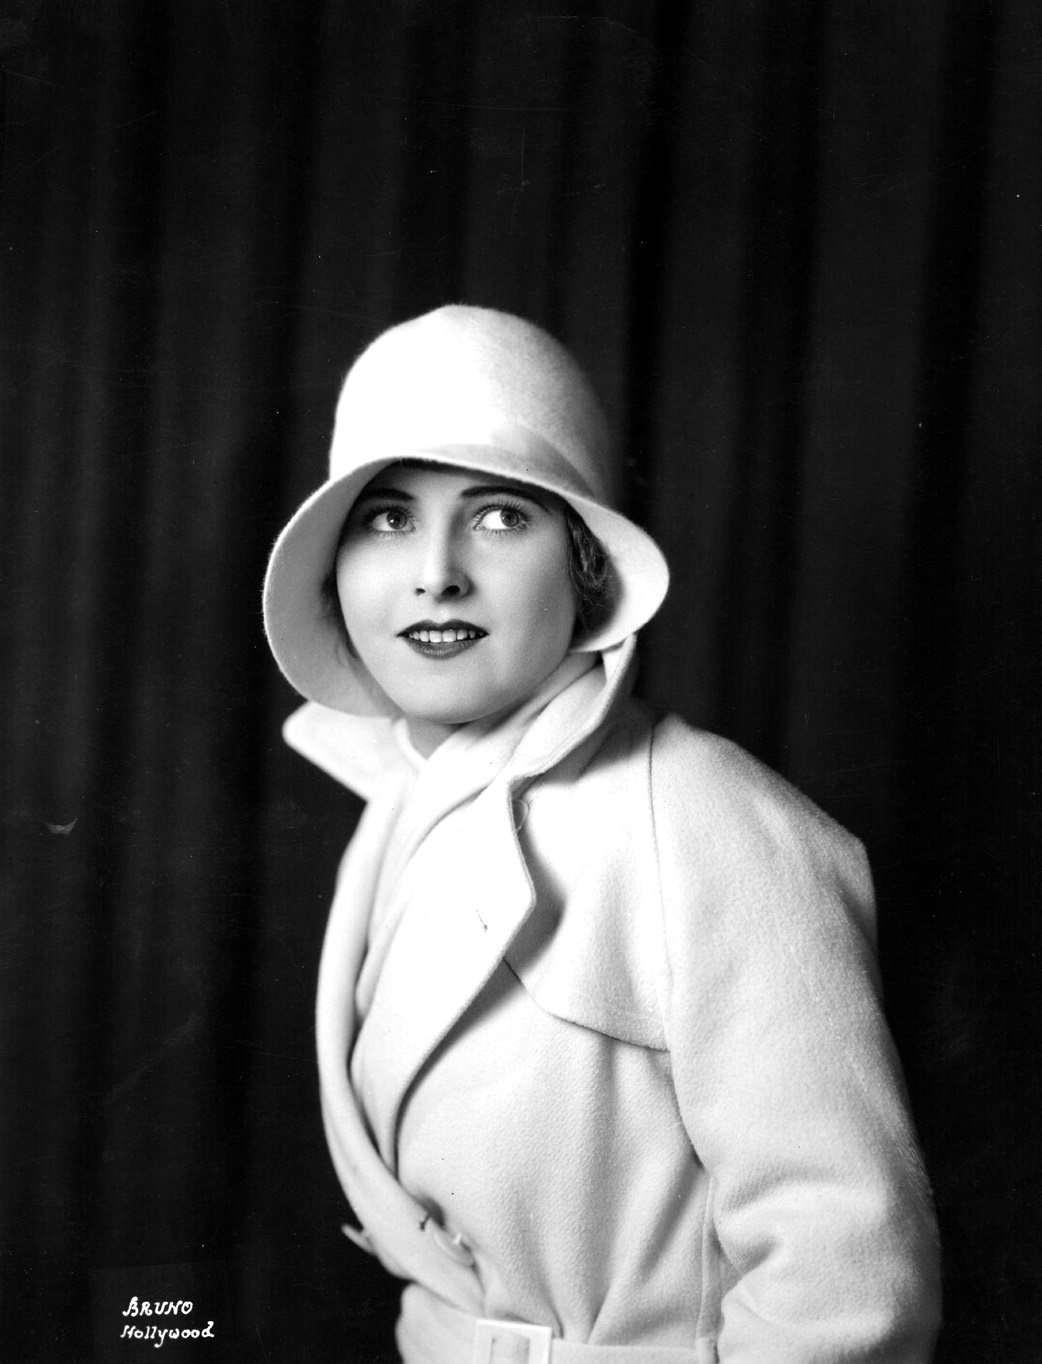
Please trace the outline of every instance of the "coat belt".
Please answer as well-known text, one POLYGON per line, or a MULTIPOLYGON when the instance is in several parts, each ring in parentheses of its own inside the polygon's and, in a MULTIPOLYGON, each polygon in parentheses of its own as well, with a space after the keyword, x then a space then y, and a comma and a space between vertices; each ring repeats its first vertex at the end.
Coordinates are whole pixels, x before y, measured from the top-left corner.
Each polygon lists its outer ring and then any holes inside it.
POLYGON ((414 1282, 404 1290, 396 1337, 405 1364, 716 1364, 717 1355, 713 1341, 705 1337, 691 1347, 594 1345, 569 1341, 553 1336, 549 1327, 526 1323, 479 1318, 456 1308, 414 1282))

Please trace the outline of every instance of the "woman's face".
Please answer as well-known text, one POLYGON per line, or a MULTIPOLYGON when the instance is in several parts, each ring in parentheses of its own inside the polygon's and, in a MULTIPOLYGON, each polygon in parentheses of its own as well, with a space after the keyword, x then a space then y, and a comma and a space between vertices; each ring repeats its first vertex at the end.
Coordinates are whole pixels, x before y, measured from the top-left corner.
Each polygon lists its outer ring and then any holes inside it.
POLYGON ((400 463, 383 470, 363 489, 347 518, 336 565, 337 588, 346 628, 356 652, 382 690, 407 717, 412 740, 423 752, 431 752, 454 726, 509 711, 531 695, 567 654, 576 616, 569 574, 569 539, 562 511, 548 495, 498 477, 461 468, 400 463))

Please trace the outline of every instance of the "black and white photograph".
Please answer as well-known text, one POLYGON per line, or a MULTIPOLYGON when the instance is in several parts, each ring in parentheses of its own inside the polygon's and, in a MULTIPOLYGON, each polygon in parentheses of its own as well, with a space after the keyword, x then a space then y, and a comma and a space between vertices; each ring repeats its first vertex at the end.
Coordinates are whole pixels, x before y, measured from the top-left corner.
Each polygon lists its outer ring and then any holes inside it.
POLYGON ((843 0, 0 0, 0 1358, 22 1364, 802 1364, 1035 1364, 1042 1355, 1042 384, 1042 12, 1027 0, 843 0))

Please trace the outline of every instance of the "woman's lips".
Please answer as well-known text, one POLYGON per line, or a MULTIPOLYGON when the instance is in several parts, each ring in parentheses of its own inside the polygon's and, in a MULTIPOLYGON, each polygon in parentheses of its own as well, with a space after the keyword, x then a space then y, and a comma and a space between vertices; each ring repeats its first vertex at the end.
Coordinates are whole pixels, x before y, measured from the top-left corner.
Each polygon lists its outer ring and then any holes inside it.
POLYGON ((487 632, 467 622, 453 621, 437 624, 427 620, 410 626, 398 634, 414 651, 426 657, 441 659, 452 658, 475 646, 485 637, 487 632))

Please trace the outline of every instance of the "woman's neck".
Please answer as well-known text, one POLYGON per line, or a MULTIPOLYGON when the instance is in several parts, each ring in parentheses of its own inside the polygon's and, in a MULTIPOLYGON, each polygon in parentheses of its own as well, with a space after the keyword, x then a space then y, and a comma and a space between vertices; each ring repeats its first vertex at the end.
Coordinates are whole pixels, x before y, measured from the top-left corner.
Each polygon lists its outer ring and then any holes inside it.
POLYGON ((406 722, 409 741, 419 754, 427 758, 447 739, 457 726, 447 725, 436 721, 409 717, 406 722))

